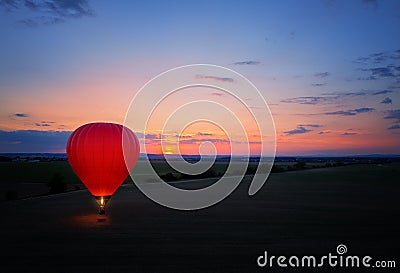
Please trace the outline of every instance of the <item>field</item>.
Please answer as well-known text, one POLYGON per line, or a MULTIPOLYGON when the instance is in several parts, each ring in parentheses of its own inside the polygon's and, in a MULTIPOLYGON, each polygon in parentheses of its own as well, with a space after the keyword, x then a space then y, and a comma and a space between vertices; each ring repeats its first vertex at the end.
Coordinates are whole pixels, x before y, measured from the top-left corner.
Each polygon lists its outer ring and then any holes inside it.
MULTIPOLYGON (((53 176, 58 174, 62 176, 65 182, 69 185, 68 189, 74 189, 74 185, 84 189, 84 186, 75 174, 67 161, 55 161, 33 162, 18 162, 0 162, 0 171, 1 175, 0 186, 0 201, 6 199, 5 196, 8 191, 17 192, 19 198, 39 194, 44 194, 48 192, 47 183, 51 180, 53 176)), ((176 173, 163 161, 156 160, 151 163, 159 175, 163 176, 170 172, 174 174, 176 173)), ((146 173, 142 161, 139 160, 133 171, 139 175, 144 180, 142 181, 152 182, 146 173)), ((227 166, 227 162, 216 162, 211 169, 217 173, 221 173, 223 174, 227 166)), ((125 181, 125 183, 131 183, 132 180, 129 176, 125 181)), ((252 163, 251 165, 256 165, 252 163)))
MULTIPOLYGON (((48 162, 0 162, 0 172, 2 176, 0 183, 8 182, 25 183, 40 183, 47 182, 56 173, 61 173, 70 184, 76 184, 81 182, 75 174, 67 161, 50 161, 48 162)), ((152 163, 160 175, 165 174, 173 170, 161 161, 156 161, 152 163)), ((223 162, 219 163, 217 162, 213 169, 217 172, 226 170, 226 163, 223 162)), ((139 161, 133 171, 145 175, 142 162, 139 161)))
MULTIPOLYGON (((396 260, 400 251, 399 216, 398 197, 400 193, 400 163, 373 164, 304 170, 271 174, 266 184, 254 197, 248 197, 247 192, 251 176, 246 177, 232 195, 217 205, 198 211, 178 211, 165 208, 149 200, 134 185, 126 185, 120 188, 108 205, 106 217, 96 215, 96 203, 86 190, 62 194, 0 203, 3 219, 1 227, 2 237, 2 248, 7 250, 1 255, 0 272, 266 272, 310 272, 306 267, 283 271, 278 268, 259 268, 256 264, 257 257, 267 250, 270 255, 319 255, 336 254, 336 245, 345 244, 351 255, 369 255, 375 260, 396 260)), ((198 188, 207 184, 207 180, 184 182, 187 188, 198 188)), ((325 267, 322 271, 336 270, 343 272, 340 268, 325 267)), ((397 272, 391 268, 386 268, 384 272, 397 272)))
POLYGON ((52 176, 56 173, 61 173, 65 178, 68 183, 73 184, 80 183, 80 181, 71 168, 67 161, 51 161, 47 162, 0 162, 1 183, 5 182, 10 183, 16 182, 17 183, 45 183, 50 180, 52 176))
MULTIPOLYGON (((18 199, 35 196, 48 194, 49 190, 48 183, 56 178, 67 185, 59 192, 83 189, 85 187, 80 180, 75 174, 67 160, 62 160, 48 161, 44 160, 35 162, 25 161, 0 162, 0 171, 1 175, 0 186, 0 201, 18 199)), ((211 185, 219 177, 225 173, 229 163, 225 161, 216 161, 207 172, 197 176, 192 176, 184 175, 173 169, 163 160, 152 160, 151 163, 154 169, 164 181, 170 182, 182 180, 213 178, 207 185, 211 185)), ((396 175, 399 163, 396 159, 394 164, 383 164, 379 163, 373 164, 369 162, 367 171, 360 172, 359 168, 364 168, 362 164, 351 164, 342 175, 369 180, 373 178, 378 179, 382 179, 382 175, 378 171, 385 170, 383 173, 389 176, 396 175), (391 172, 385 169, 392 168, 391 172)), ((139 182, 154 182, 154 180, 145 168, 143 160, 139 160, 136 165, 133 171, 139 182)), ((282 161, 275 163, 272 172, 285 172, 288 170, 294 171, 297 163, 292 161, 282 161)), ((332 162, 325 162, 309 162, 307 166, 301 169, 320 169, 321 172, 326 165, 332 166, 332 162)), ((248 171, 254 171, 257 166, 257 162, 249 162, 248 171)), ((314 174, 307 179, 309 182, 322 180, 314 174)), ((232 161, 233 168, 232 175, 236 175, 236 167, 238 162, 232 161)), ((124 183, 132 183, 132 178, 128 176, 124 183)), ((286 174, 291 180, 293 175, 297 176, 297 173, 293 174, 286 174)))

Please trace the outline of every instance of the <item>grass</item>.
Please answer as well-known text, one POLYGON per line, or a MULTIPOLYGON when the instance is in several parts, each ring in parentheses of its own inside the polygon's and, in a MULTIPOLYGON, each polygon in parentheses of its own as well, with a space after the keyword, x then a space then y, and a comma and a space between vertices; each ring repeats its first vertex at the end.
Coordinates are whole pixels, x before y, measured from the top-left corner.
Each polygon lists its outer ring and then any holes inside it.
POLYGON ((51 180, 55 173, 59 173, 63 175, 66 181, 70 184, 76 184, 81 183, 79 179, 75 174, 67 161, 52 161, 50 162, 0 162, 0 168, 1 178, 0 183, 46 183, 51 180))
MULTIPOLYGON (((49 162, 0 162, 0 168, 1 178, 0 183, 48 183, 56 173, 62 174, 68 184, 81 184, 80 180, 75 174, 67 161, 51 161, 49 162)), ((343 179, 351 181, 374 180, 379 181, 388 179, 392 180, 393 176, 400 178, 400 163, 394 163, 390 164, 370 164, 366 165, 362 164, 342 167, 335 167, 333 173, 337 175, 337 179, 343 179)), ((326 173, 325 168, 309 170, 304 171, 304 175, 309 182, 318 181, 323 181, 326 173), (320 176, 315 174, 322 174, 320 176)), ((164 175, 170 172, 174 174, 179 174, 163 161, 153 161, 152 165, 159 175, 164 175)), ((216 162, 211 169, 217 173, 224 173, 227 167, 227 162, 216 162)), ((139 161, 133 171, 139 174, 146 175, 143 167, 143 163, 139 161)), ((298 176, 297 172, 285 174, 294 179, 298 176)), ((251 162, 250 166, 255 167, 256 163, 251 162)), ((129 176, 125 182, 132 181, 129 176)))
POLYGON ((361 164, 330 168, 321 168, 306 170, 301 172, 300 176, 298 172, 285 172, 285 179, 292 181, 296 181, 300 177, 310 183, 324 183, 324 181, 341 181, 344 183, 363 183, 366 181, 376 183, 393 181, 394 183, 400 180, 400 163, 392 163, 390 164, 361 164))
MULTIPOLYGON (((64 177, 68 184, 77 184, 81 183, 80 179, 75 174, 67 161, 51 161, 49 162, 0 162, 0 168, 1 178, 0 183, 46 183, 51 180, 53 176, 57 173, 61 174, 64 177)), ((173 172, 173 169, 163 161, 157 161, 152 163, 157 172, 161 175, 164 175, 169 172, 173 172)), ((223 172, 226 168, 226 163, 222 162, 217 162, 213 168, 216 172, 223 172)), ((144 172, 143 165, 140 161, 134 169, 134 171, 139 173, 144 172)), ((125 182, 133 181, 128 177, 125 182)))
MULTIPOLYGON (((251 177, 247 177, 230 196, 220 203, 207 209, 189 212, 167 209, 152 202, 138 190, 128 187, 121 188, 112 199, 107 211, 108 217, 106 222, 97 223, 96 202, 84 191, 52 198, 43 198, 28 200, 3 205, 2 244, 4 252, 3 272, 13 271, 30 272, 35 264, 45 264, 44 272, 54 272, 62 266, 69 272, 82 271, 82 264, 86 264, 85 270, 95 269, 99 272, 104 272, 106 267, 115 271, 127 271, 128 266, 134 266, 133 271, 157 271, 178 272, 190 268, 197 268, 205 271, 254 272, 256 268, 256 258, 268 249, 268 255, 327 255, 330 251, 334 256, 336 246, 342 242, 349 248, 349 255, 369 256, 382 260, 395 260, 399 242, 399 225, 397 221, 400 212, 398 204, 400 163, 385 164, 365 164, 277 173, 273 173, 263 187, 256 195, 249 197, 247 193, 251 177), (161 254, 157 259, 159 267, 153 267, 155 249, 161 254), (25 263, 14 263, 16 256, 25 263), (94 248, 102 251, 93 252, 94 248)), ((207 183, 206 180, 189 183, 196 187, 207 183)), ((307 267, 298 272, 307 272, 307 267)), ((135 171, 140 171, 140 163, 135 171)))
MULTIPOLYGON (((318 188, 322 190, 328 190, 333 186, 341 185, 343 191, 351 191, 356 188, 369 190, 376 187, 378 190, 382 183, 393 188, 398 187, 398 181, 400 181, 400 162, 387 164, 359 164, 328 168, 315 168, 298 171, 285 171, 281 173, 271 173, 269 181, 273 181, 286 185, 289 183, 292 190, 298 188, 305 183, 314 184, 318 188)), ((60 176, 69 186, 67 186, 69 190, 76 188, 85 188, 80 180, 74 173, 71 167, 67 161, 51 161, 49 162, 0 162, 0 171, 1 175, 0 186, 0 200, 12 200, 32 195, 45 193, 49 182, 56 176, 60 176)), ((210 178, 211 184, 217 181, 212 177, 217 177, 224 173, 228 166, 228 162, 217 162, 210 168, 213 170, 210 174, 195 177, 183 176, 176 171, 164 161, 156 161, 152 162, 153 167, 164 181, 175 181, 179 179, 187 179, 210 178)), ((146 172, 143 162, 139 161, 133 171, 137 173, 145 182, 152 182, 151 177, 146 172)), ((124 183, 128 183, 133 180, 128 176, 124 183)), ((254 168, 257 163, 251 162, 249 167, 254 168)), ((390 187, 384 189, 390 191, 390 187)), ((51 191, 50 187, 47 191, 51 191)))

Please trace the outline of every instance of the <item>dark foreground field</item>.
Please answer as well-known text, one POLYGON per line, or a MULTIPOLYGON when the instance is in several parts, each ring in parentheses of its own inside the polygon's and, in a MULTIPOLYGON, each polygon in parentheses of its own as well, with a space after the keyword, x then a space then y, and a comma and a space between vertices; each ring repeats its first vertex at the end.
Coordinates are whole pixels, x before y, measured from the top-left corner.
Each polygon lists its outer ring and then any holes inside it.
MULTIPOLYGON (((260 192, 252 197, 246 196, 250 177, 246 178, 231 196, 222 202, 210 208, 197 211, 176 211, 159 206, 148 199, 133 185, 123 186, 109 202, 105 220, 96 214, 96 204, 87 191, 79 191, 63 194, 1 203, 1 241, 0 272, 220 272, 274 272, 279 268, 258 268, 256 258, 266 250, 272 255, 318 255, 336 254, 336 246, 343 243, 347 246, 348 254, 361 256, 369 255, 375 260, 396 260, 397 270, 399 266, 398 255, 400 251, 400 226, 399 222, 400 170, 399 165, 389 164, 385 165, 360 165, 272 174, 260 192)), ((324 267, 319 272, 342 272, 341 268, 324 267)), ((197 188, 208 181, 189 182, 197 188)), ((310 270, 296 268, 285 272, 307 272, 310 270)), ((396 270, 387 268, 380 272, 396 272, 396 270)), ((375 272, 371 269, 365 272, 375 272)))

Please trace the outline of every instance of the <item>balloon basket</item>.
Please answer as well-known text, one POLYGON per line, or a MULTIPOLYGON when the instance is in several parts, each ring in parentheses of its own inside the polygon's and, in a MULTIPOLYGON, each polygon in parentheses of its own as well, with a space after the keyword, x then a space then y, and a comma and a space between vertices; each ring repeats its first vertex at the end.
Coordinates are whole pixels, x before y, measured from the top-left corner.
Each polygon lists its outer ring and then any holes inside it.
POLYGON ((105 213, 105 207, 108 201, 110 200, 111 196, 111 195, 109 196, 94 196, 95 199, 99 206, 98 214, 100 215, 104 215, 105 213))

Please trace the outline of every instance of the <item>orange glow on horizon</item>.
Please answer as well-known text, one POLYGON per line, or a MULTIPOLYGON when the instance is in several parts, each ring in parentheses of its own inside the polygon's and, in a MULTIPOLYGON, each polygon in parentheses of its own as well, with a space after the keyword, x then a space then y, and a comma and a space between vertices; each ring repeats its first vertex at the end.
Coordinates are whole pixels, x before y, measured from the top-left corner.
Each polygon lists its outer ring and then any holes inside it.
MULTIPOLYGON (((12 96, 4 98, 5 102, 0 110, 0 130, 7 132, 19 130, 56 131, 72 131, 83 124, 96 121, 105 121, 119 123, 123 123, 125 112, 133 95, 131 83, 127 82, 117 84, 105 79, 93 78, 67 85, 47 84, 43 86, 33 86, 31 91, 38 91, 38 95, 28 100, 15 91, 12 96), (114 100, 110 100, 110 90, 122 90, 114 100), (17 117, 14 113, 24 113, 27 117, 17 117), (51 93, 55 89, 60 91, 56 94, 51 93)), ((287 104, 280 103, 271 107, 276 127, 277 155, 325 154, 328 150, 332 153, 364 154, 373 153, 399 153, 398 136, 398 130, 387 130, 394 120, 390 119, 382 119, 382 115, 374 113, 364 113, 347 117, 323 115, 324 112, 336 110, 329 105, 309 105, 287 104), (303 134, 286 134, 290 131, 299 128, 303 124, 315 124, 322 127, 305 127, 309 131, 303 134)), ((164 152, 157 139, 146 140, 146 144, 141 144, 141 152, 145 152, 144 145, 147 153, 156 154, 199 154, 200 143, 212 138, 217 154, 231 154, 231 147, 227 137, 221 129, 208 124, 200 124, 187 129, 182 132, 178 131, 164 133, 167 137, 164 152), (169 142, 176 141, 177 134, 180 134, 179 145, 173 145, 169 142)), ((261 140, 254 129, 254 125, 249 122, 250 128, 246 131, 251 154, 259 154, 261 147, 261 140)), ((150 133, 155 134, 161 134, 157 118, 155 117, 154 125, 150 133)), ((160 110, 160 116, 167 116, 171 109, 167 107, 160 110)), ((7 146, 17 146, 22 144, 20 140, 7 142, 7 146)), ((135 84, 136 91, 146 81, 138 80, 135 84)), ((65 150, 48 149, 42 152, 65 152, 65 150)), ((227 100, 224 96, 212 98, 220 101, 227 100)), ((243 152, 247 143, 243 140, 243 152)))

